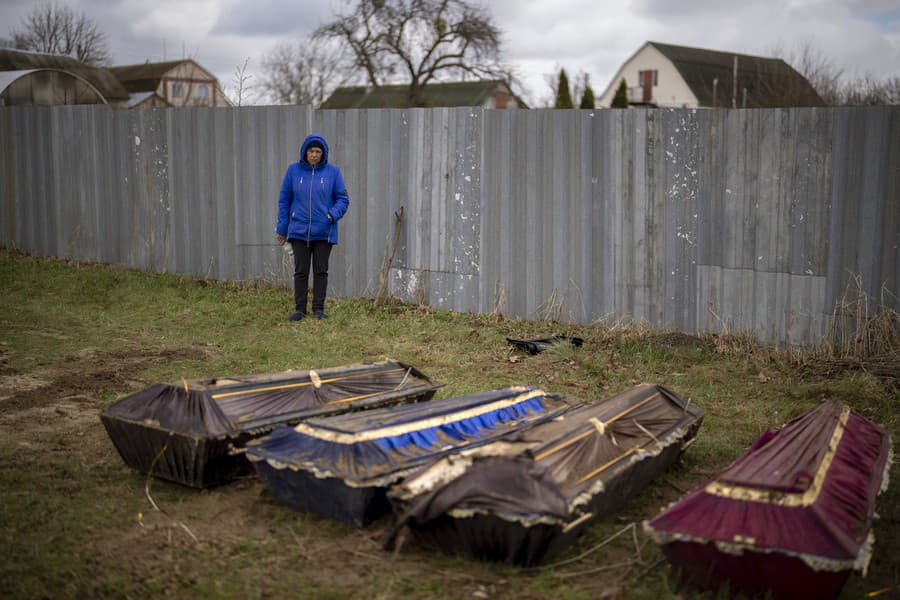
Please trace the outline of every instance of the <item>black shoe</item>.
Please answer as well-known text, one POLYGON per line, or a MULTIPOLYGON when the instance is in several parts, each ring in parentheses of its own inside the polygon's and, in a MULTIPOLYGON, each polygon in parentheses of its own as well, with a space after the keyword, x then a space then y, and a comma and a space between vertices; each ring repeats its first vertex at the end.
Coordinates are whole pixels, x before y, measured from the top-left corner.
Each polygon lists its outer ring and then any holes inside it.
POLYGON ((320 311, 315 311, 315 316, 320 320, 328 318, 328 316, 324 311, 318 310, 320 311))
POLYGON ((290 321, 299 321, 303 319, 306 315, 306 312, 300 311, 296 311, 296 312, 292 314, 289 318, 290 321))

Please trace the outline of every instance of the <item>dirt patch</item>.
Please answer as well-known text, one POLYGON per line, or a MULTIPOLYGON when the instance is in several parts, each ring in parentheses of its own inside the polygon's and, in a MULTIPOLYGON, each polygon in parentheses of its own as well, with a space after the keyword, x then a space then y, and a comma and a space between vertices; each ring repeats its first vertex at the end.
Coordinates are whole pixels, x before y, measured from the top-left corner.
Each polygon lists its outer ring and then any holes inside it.
POLYGON ((157 351, 102 352, 96 349, 88 348, 64 359, 51 367, 40 367, 29 373, 9 373, 0 377, 0 407, 5 414, 33 411, 49 406, 55 407, 59 404, 62 410, 71 410, 73 404, 78 405, 86 403, 95 404, 100 401, 96 394, 101 390, 119 390, 139 387, 148 383, 138 380, 137 374, 165 361, 178 360, 199 360, 208 358, 208 350, 204 348, 191 348, 157 351))
MULTIPOLYGON (((30 372, 8 372, 0 376, 0 428, 7 436, 8 457, 24 472, 33 473, 38 486, 72 502, 89 484, 92 498, 114 498, 109 512, 99 511, 85 538, 83 555, 98 579, 113 581, 122 577, 145 589, 177 595, 204 581, 211 562, 223 571, 218 576, 246 572, 252 581, 261 572, 293 572, 301 563, 311 585, 327 588, 339 577, 342 588, 363 596, 372 578, 390 568, 413 578, 422 568, 413 544, 411 553, 393 557, 380 549, 386 523, 362 530, 313 515, 301 514, 275 503, 256 476, 208 490, 195 490, 143 476, 129 469, 121 461, 100 422, 101 390, 139 388, 151 383, 140 381, 140 372, 164 361, 208 358, 205 347, 150 352, 105 352, 90 348, 65 358, 52 367, 42 366, 30 372), (258 564, 262 555, 266 564, 258 564)), ((62 595, 110 595, 110 590, 72 581, 62 591, 62 595)), ((253 592, 267 598, 282 595, 277 589, 267 590, 268 582, 253 592)), ((32 490, 22 489, 22 510, 35 503, 32 490)))
POLYGON ((8 399, 17 393, 23 393, 50 386, 50 382, 27 374, 13 374, 0 377, 0 390, 12 392, 4 395, 0 395, 0 403, 8 399))
POLYGON ((90 348, 68 357, 51 366, 42 365, 29 372, 8 371, 0 377, 0 429, 3 433, 9 460, 21 470, 34 470, 42 477, 52 477, 57 470, 51 489, 79 484, 79 472, 100 468, 116 471, 118 490, 123 484, 120 476, 129 472, 116 453, 101 424, 99 417, 103 404, 100 395, 103 391, 139 389, 149 383, 140 380, 139 372, 167 360, 202 359, 209 357, 206 348, 191 348, 157 351, 105 352, 90 348))

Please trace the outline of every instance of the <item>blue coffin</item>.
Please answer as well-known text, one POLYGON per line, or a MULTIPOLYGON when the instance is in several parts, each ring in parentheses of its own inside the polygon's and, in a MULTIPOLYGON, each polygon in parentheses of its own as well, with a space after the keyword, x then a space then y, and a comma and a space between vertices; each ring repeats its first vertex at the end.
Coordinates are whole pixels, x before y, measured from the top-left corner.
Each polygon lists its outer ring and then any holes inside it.
POLYGON ((294 427, 280 427, 265 437, 247 443, 247 456, 277 501, 295 508, 364 526, 390 511, 385 490, 418 467, 436 458, 506 438, 563 414, 570 406, 566 400, 532 387, 510 387, 470 395, 330 417, 310 419, 294 427))

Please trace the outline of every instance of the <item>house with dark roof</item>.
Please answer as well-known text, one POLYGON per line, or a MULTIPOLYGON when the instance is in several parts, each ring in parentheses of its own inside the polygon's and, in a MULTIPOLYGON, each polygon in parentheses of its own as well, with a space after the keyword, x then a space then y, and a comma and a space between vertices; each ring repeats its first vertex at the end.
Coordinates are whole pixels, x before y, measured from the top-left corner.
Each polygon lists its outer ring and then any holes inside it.
POLYGON ((233 104, 224 94, 216 77, 192 59, 110 67, 109 70, 130 94, 128 105, 132 108, 140 108, 154 106, 182 106, 229 107, 233 104))
POLYGON ((67 56, 0 48, 0 106, 23 105, 104 104, 116 107, 126 106, 130 94, 107 69, 87 65, 71 57, 67 56))
MULTIPOLYGON (((422 90, 419 105, 423 107, 478 107, 495 109, 528 108, 510 89, 505 82, 498 80, 438 83, 427 84, 422 90)), ((409 108, 408 85, 387 85, 375 87, 362 86, 337 88, 322 105, 322 109, 377 108, 409 108)))
POLYGON ((808 80, 781 59, 666 44, 648 41, 631 56, 620 68, 596 103, 608 109, 623 79, 626 83, 629 106, 733 108, 750 108, 812 106, 823 106, 824 103, 808 80))

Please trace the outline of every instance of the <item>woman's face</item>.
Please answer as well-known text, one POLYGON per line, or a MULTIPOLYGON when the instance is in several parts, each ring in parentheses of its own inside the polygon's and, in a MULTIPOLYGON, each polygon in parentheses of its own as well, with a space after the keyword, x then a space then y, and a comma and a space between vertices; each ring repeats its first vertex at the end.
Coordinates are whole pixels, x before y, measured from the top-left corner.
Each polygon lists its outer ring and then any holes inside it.
POLYGON ((306 162, 311 165, 316 165, 321 161, 323 154, 323 150, 317 147, 307 148, 306 155, 306 162))

